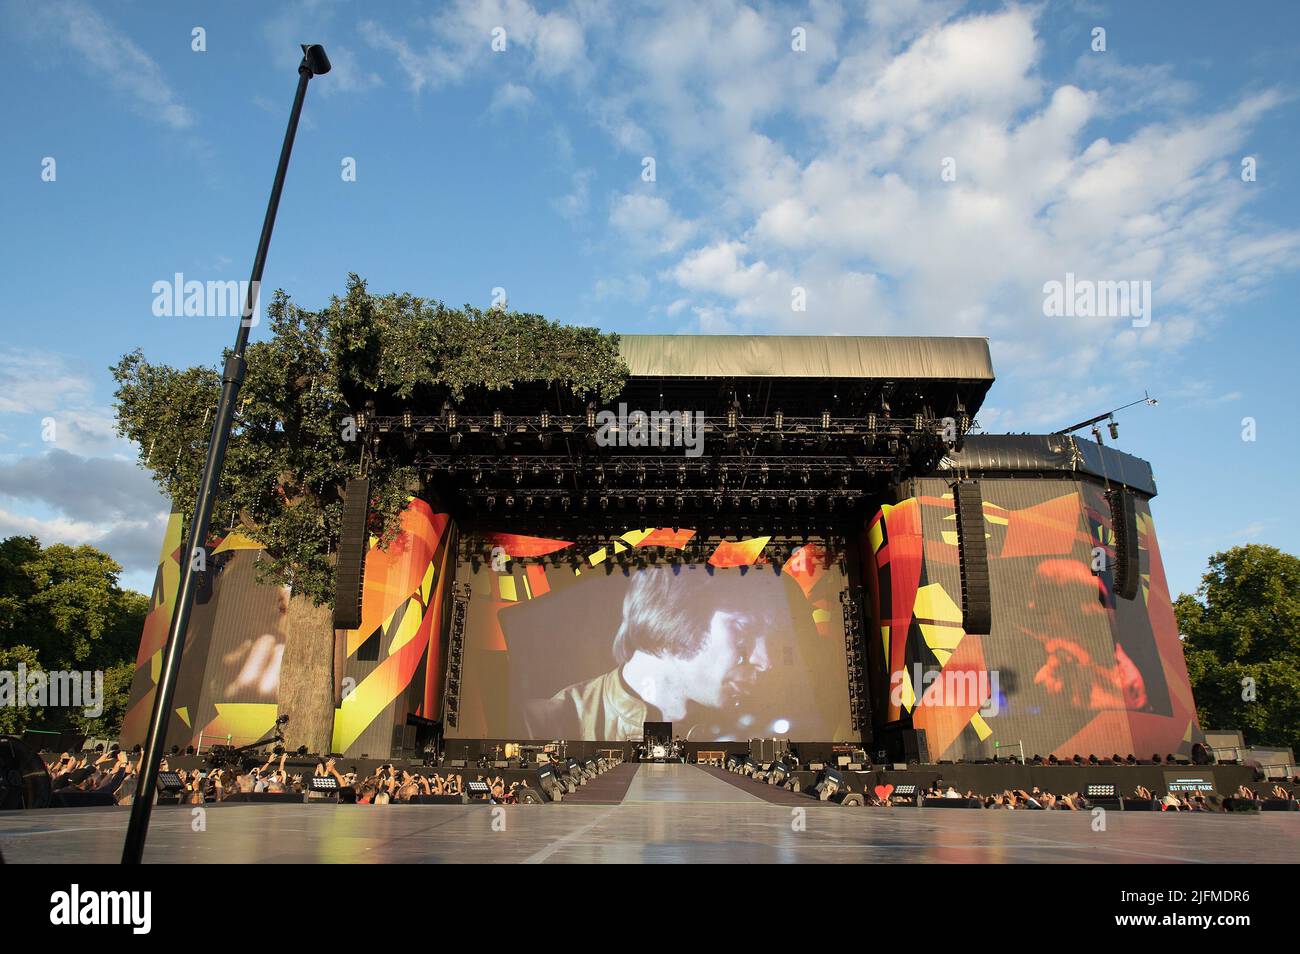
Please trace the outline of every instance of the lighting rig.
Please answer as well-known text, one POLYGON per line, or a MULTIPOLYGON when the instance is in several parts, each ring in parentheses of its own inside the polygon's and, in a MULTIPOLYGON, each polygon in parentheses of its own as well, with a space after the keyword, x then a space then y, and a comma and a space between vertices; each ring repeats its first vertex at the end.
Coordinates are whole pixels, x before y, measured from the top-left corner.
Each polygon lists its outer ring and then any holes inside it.
POLYGON ((812 514, 839 515, 870 502, 882 487, 910 473, 932 469, 965 435, 971 423, 958 402, 955 414, 941 416, 927 408, 899 415, 883 400, 871 410, 845 417, 826 410, 814 416, 793 416, 778 410, 764 416, 746 416, 732 406, 721 413, 690 418, 701 453, 692 457, 683 446, 657 441, 655 429, 602 428, 592 405, 578 415, 542 410, 526 415, 499 410, 473 413, 445 404, 438 414, 420 414, 408 409, 387 416, 367 409, 353 415, 359 432, 374 453, 394 454, 417 468, 443 500, 457 500, 479 514, 654 513, 664 522, 676 514, 695 522, 707 514, 720 517, 792 515, 804 521, 812 514))

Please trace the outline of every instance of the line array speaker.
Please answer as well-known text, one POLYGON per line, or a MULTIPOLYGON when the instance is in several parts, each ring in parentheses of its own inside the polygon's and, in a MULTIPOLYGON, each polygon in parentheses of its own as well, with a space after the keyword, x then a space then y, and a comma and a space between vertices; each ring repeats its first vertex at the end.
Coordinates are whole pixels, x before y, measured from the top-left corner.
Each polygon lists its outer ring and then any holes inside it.
POLYGON ((1116 596, 1129 601, 1137 596, 1140 571, 1135 497, 1126 488, 1110 491, 1109 498, 1115 547, 1115 563, 1114 584, 1116 596))
POLYGON ((967 634, 988 635, 991 628, 991 600, 989 584, 989 573, 982 496, 978 480, 967 480, 954 483, 954 497, 957 521, 959 560, 962 591, 963 628, 967 634))
POLYGON ((370 484, 368 478, 360 477, 349 480, 345 489, 340 537, 336 563, 335 597, 333 623, 335 629, 350 630, 361 626, 361 606, 364 563, 367 546, 367 527, 370 484))

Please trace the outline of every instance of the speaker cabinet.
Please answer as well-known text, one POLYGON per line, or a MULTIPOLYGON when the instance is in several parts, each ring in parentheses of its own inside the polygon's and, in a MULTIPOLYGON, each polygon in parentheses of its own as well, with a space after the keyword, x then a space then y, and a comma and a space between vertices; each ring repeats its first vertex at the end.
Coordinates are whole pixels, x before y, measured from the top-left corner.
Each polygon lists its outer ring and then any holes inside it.
POLYGON ((339 545, 336 562, 336 577, 333 625, 335 629, 350 630, 359 628, 361 624, 361 604, 365 554, 367 549, 367 524, 370 484, 366 477, 350 479, 345 490, 339 545))
POLYGON ((1115 554, 1114 591, 1118 598, 1132 600, 1137 596, 1140 574, 1136 512, 1136 503, 1132 493, 1124 488, 1109 492, 1115 554))
POLYGON ((989 585, 989 574, 982 495, 978 481, 970 480, 957 482, 953 487, 957 523, 959 562, 962 590, 963 629, 968 634, 988 635, 991 629, 991 599, 989 585))
POLYGON ((907 763, 930 764, 930 759, 925 729, 904 729, 902 733, 903 751, 907 763))

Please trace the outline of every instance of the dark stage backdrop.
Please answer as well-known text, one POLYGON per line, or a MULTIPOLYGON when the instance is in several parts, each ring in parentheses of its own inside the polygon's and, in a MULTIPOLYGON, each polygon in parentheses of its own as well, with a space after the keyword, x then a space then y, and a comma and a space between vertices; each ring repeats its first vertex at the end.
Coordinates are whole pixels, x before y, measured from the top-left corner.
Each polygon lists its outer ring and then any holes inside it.
POLYGON ((863 537, 863 564, 872 592, 874 624, 869 640, 876 721, 925 728, 931 759, 977 758, 1012 754, 1023 741, 1026 756, 1185 754, 1201 736, 1148 502, 1136 499, 1140 578, 1136 599, 1123 600, 1114 592, 1115 538, 1104 485, 1087 479, 981 479, 992 613, 991 634, 968 634, 963 631, 954 497, 946 479, 913 480, 913 496, 881 510, 863 537), (972 685, 980 688, 979 698, 957 697, 972 685))
POLYGON ((649 529, 628 532, 594 553, 575 554, 572 542, 490 533, 471 541, 471 552, 498 547, 496 561, 460 563, 456 577, 471 586, 459 719, 450 737, 588 741, 619 741, 640 736, 642 721, 674 721, 674 733, 695 742, 778 737, 805 740, 849 740, 850 730, 841 594, 847 585, 844 571, 821 543, 812 541, 778 564, 762 537, 693 551, 696 562, 666 563, 695 536, 692 530, 649 529), (655 552, 660 563, 642 568, 612 566, 614 552, 655 552))

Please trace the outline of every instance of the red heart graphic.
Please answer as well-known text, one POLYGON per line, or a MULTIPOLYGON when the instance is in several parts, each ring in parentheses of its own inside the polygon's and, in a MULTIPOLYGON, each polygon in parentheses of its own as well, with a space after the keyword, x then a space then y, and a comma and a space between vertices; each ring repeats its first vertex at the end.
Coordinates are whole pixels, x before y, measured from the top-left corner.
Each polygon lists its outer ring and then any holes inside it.
POLYGON ((875 786, 874 791, 877 798, 882 801, 888 799, 894 790, 894 786, 892 784, 875 786))

